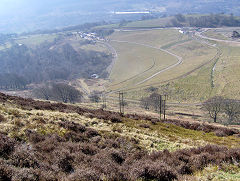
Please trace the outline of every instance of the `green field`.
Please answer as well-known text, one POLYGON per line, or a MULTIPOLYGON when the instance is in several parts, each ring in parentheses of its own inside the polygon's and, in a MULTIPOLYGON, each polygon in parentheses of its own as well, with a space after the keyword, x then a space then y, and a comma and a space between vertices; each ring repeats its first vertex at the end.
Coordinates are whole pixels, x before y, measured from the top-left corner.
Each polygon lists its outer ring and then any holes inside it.
POLYGON ((115 47, 118 53, 118 60, 117 60, 110 76, 111 81, 113 86, 111 86, 112 89, 119 88, 124 86, 128 86, 128 87, 137 83, 158 71, 167 67, 177 62, 176 58, 162 51, 155 49, 139 45, 128 43, 124 43, 112 42, 111 44, 115 47), (121 83, 121 82, 128 79, 130 80, 121 83))
POLYGON ((121 88, 126 90, 131 89, 127 94, 127 98, 137 99, 149 95, 149 92, 144 89, 148 86, 158 87, 160 92, 167 92, 172 94, 171 99, 179 101, 197 101, 206 99, 213 94, 212 85, 212 78, 211 73, 216 60, 216 56, 218 53, 217 49, 196 40, 192 40, 186 35, 181 34, 175 29, 164 29, 160 30, 116 32, 110 37, 110 40, 125 41, 128 42, 111 42, 111 43, 119 54, 118 59, 114 67, 110 78, 112 82, 109 86, 109 90, 115 90, 121 88), (141 82, 163 68, 178 62, 177 58, 172 55, 159 51, 154 51, 154 49, 150 47, 141 46, 142 44, 159 48, 163 48, 181 57, 182 57, 183 62, 172 69, 166 70, 145 82, 141 82), (148 70, 152 63, 152 60, 159 60, 155 57, 161 57, 158 65, 153 69, 141 74, 144 70, 148 70), (163 57, 164 53, 168 56, 163 57))
POLYGON ((240 65, 240 48, 231 46, 222 45, 221 48, 223 50, 223 54, 221 58, 217 64, 215 73, 214 80, 218 94, 228 97, 233 98, 239 99, 240 95, 239 91, 240 87, 240 73, 239 69, 240 65))
POLYGON ((112 24, 100 26, 95 27, 92 29, 116 29, 121 28, 126 29, 131 28, 135 29, 136 28, 159 28, 163 27, 172 26, 171 19, 172 21, 173 17, 164 17, 166 18, 162 18, 147 20, 136 21, 124 23, 123 25, 117 24, 112 24))
POLYGON ((165 46, 171 43, 172 43, 188 39, 188 36, 184 35, 179 33, 177 29, 160 29, 162 30, 157 30, 135 31, 118 31, 116 32, 112 35, 110 37, 111 40, 117 40, 133 42, 144 44, 145 44, 159 48, 163 46, 165 46))
POLYGON ((180 41, 187 41, 188 37, 181 34, 176 30, 171 29, 169 30, 160 30, 125 32, 115 32, 110 38, 112 46, 115 48, 118 54, 118 59, 116 62, 110 77, 112 84, 111 89, 125 87, 125 86, 130 87, 154 74, 159 71, 165 68, 178 62, 177 58, 159 49, 163 46, 171 44, 175 44, 180 41), (116 88, 115 84, 118 84, 116 88), (122 83, 120 82, 125 81, 122 83), (166 35, 169 34, 169 36, 166 35))
POLYGON ((231 40, 229 33, 228 34, 224 34, 223 32, 215 30, 215 29, 211 30, 208 30, 208 31, 204 33, 204 35, 210 38, 213 38, 223 40, 231 40))

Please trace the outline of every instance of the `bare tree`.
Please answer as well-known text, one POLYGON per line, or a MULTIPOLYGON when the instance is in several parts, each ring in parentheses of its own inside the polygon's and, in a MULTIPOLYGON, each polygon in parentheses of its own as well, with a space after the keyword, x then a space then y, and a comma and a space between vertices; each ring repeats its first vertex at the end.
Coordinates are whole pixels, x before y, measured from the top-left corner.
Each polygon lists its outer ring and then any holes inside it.
POLYGON ((217 122, 217 118, 218 114, 222 111, 224 102, 224 98, 223 98, 219 96, 214 96, 216 97, 213 97, 209 99, 203 103, 202 108, 207 111, 208 111, 210 118, 211 118, 215 121, 213 122, 217 122))
POLYGON ((150 100, 150 102, 151 106, 156 110, 154 111, 158 111, 160 106, 160 97, 161 95, 157 93, 152 93, 149 98, 150 100))
POLYGON ((140 102, 140 106, 147 110, 151 109, 150 108, 151 101, 149 97, 144 97, 146 98, 142 98, 140 102))
POLYGON ((95 103, 99 103, 101 98, 100 97, 100 93, 95 91, 93 92, 88 96, 91 102, 95 103))
POLYGON ((82 97, 82 94, 75 88, 67 84, 61 83, 57 83, 59 84, 53 84, 52 86, 52 90, 54 94, 54 96, 56 99, 61 101, 65 103, 69 102, 73 103, 77 101, 78 100, 82 97))
POLYGON ((240 102, 236 100, 232 99, 225 99, 224 101, 223 108, 223 112, 228 116, 228 120, 230 124, 231 123, 236 119, 239 117, 240 113, 240 102))
POLYGON ((42 86, 33 90, 33 95, 37 97, 38 98, 48 100, 50 100, 53 95, 53 93, 51 87, 49 85, 46 85, 42 86))

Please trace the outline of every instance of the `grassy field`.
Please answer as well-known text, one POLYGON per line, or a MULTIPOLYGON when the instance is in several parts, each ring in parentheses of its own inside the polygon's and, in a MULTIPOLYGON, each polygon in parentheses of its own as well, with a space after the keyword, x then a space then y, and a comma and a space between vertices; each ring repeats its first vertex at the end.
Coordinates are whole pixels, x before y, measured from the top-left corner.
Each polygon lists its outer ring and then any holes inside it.
POLYGON ((124 24, 125 25, 116 24, 112 24, 100 26, 95 27, 92 29, 116 29, 121 28, 125 29, 134 28, 132 29, 139 28, 160 28, 170 26, 168 25, 172 26, 171 19, 172 21, 173 17, 164 17, 166 18, 161 18, 149 20, 145 20, 129 22, 124 24))
MULTIPOLYGON (((214 58, 217 53, 217 49, 195 40, 191 40, 185 35, 180 34, 177 30, 171 29, 165 29, 163 30, 140 31, 132 32, 115 32, 110 38, 114 40, 134 42, 138 43, 166 49, 175 54, 183 58, 183 63, 173 68, 162 73, 138 86, 133 83, 139 82, 154 73, 154 71, 150 71, 143 76, 139 76, 131 80, 110 88, 114 89, 121 87, 128 89, 140 88, 135 90, 137 91, 129 91, 126 97, 134 99, 139 99, 150 94, 143 87, 150 85, 158 87, 160 91, 171 92, 172 94, 172 100, 183 101, 204 100, 213 94, 211 73, 216 60, 214 58)), ((135 44, 130 45, 134 47, 129 47, 130 43, 116 43, 114 42, 117 52, 120 52, 118 60, 113 70, 111 79, 116 81, 115 82, 120 82, 127 78, 135 75, 133 67, 135 66, 139 66, 139 62, 143 62, 141 64, 142 68, 138 67, 137 70, 142 71, 150 66, 150 62, 146 61, 146 57, 141 54, 155 55, 150 50, 150 48, 142 47, 142 48, 149 49, 147 53, 135 44), (133 68, 128 63, 128 57, 132 62, 133 68), (122 72, 125 72, 120 76, 118 74, 122 72), (117 81, 116 80, 121 78, 121 81, 117 81), (136 55, 140 56, 138 59, 136 55), (136 62, 136 60, 140 61, 136 62)), ((170 64, 170 58, 176 58, 169 54, 169 58, 163 59, 170 64)))
POLYGON ((176 58, 162 51, 155 49, 139 45, 128 43, 124 43, 112 42, 111 44, 114 46, 118 53, 118 60, 117 60, 110 76, 111 81, 113 82, 109 85, 113 85, 110 89, 114 89, 133 85, 138 82, 160 70, 177 62, 176 58), (128 81, 122 82, 122 81, 129 79, 128 81))
POLYGON ((235 47, 223 45, 222 44, 221 48, 223 51, 223 55, 219 61, 216 66, 216 70, 214 78, 214 80, 218 94, 231 98, 239 99, 240 95, 239 91, 240 85, 240 81, 239 83, 240 77, 239 69, 240 63, 240 47, 235 47))
POLYGON ((230 36, 231 37, 232 36, 228 33, 225 33, 225 34, 221 31, 218 30, 218 31, 216 29, 210 30, 209 30, 206 32, 202 34, 210 38, 213 38, 223 40, 231 40, 230 36))
POLYGON ((131 81, 124 82, 124 84, 119 84, 118 87, 111 87, 111 89, 117 88, 123 86, 130 86, 148 77, 162 69, 175 63, 178 61, 177 58, 167 53, 157 49, 170 44, 176 44, 183 41, 188 41, 188 37, 181 34, 176 30, 170 30, 158 30, 130 32, 116 32, 110 37, 111 43, 116 50, 118 54, 118 59, 113 69, 112 73, 110 77, 112 81, 112 85, 116 84, 128 79, 131 79, 131 81), (139 74, 142 76, 134 77, 139 74), (119 41, 127 41, 125 42, 117 42, 119 41), (148 47, 152 45, 154 47, 148 47), (144 72, 144 74, 140 74, 144 72), (144 71, 149 70, 146 72, 144 71), (169 36, 166 35, 169 34, 169 36))
MULTIPOLYGON (((210 42, 216 45, 221 53, 219 57, 214 59, 209 63, 192 73, 182 78, 163 84, 160 86, 155 86, 159 88, 159 93, 167 92, 172 95, 170 98, 172 101, 187 102, 201 102, 211 97, 216 95, 220 95, 228 98, 239 99, 240 97, 239 91, 240 87, 240 76, 239 71, 240 63, 240 49, 239 44, 220 43, 212 41, 210 42)), ((216 49, 204 46, 198 43, 194 42, 186 42, 185 45, 173 47, 170 48, 170 50, 183 57, 187 64, 182 63, 184 64, 171 71, 176 71, 179 73, 184 70, 190 70, 199 63, 211 60, 215 53, 216 53, 216 49), (182 68, 185 66, 187 68, 182 68)), ((136 92, 129 93, 129 97, 139 97, 149 95, 149 92, 145 91, 134 91, 136 92)), ((224 34, 231 32, 233 30, 226 29, 226 32, 224 29, 220 31, 224 34)), ((176 74, 174 72, 170 73, 165 75, 168 77, 176 74)), ((218 33, 219 29, 215 38, 219 38, 218 33)))
MULTIPOLYGON (((156 78, 150 82, 156 82, 148 85, 158 88, 158 92, 161 94, 165 94, 169 95, 169 101, 172 102, 187 102, 191 103, 203 101, 216 94, 216 90, 212 87, 211 80, 211 73, 214 62, 213 62, 206 65, 183 78, 177 78, 176 80, 168 81, 162 83, 158 83, 158 80, 160 80, 160 78, 156 78)), ((140 99, 141 97, 145 97, 149 96, 152 92, 148 92, 147 87, 145 88, 141 88, 134 90, 130 91, 125 95, 129 98, 136 99, 140 99)), ((168 76, 167 74, 166 72, 166 76, 168 76)))
POLYGON ((157 30, 137 31, 118 31, 109 37, 112 40, 116 40, 134 42, 144 44, 145 44, 159 48, 175 42, 182 41, 188 39, 188 36, 182 34, 177 31, 179 30, 173 29, 163 29, 161 30, 157 30))

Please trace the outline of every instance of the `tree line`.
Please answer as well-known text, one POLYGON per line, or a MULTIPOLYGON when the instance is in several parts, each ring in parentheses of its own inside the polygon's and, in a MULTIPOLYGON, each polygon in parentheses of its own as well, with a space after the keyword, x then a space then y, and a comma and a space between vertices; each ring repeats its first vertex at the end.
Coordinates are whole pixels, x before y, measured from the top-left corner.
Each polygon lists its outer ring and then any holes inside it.
POLYGON ((209 27, 213 28, 225 26, 232 27, 236 27, 240 26, 240 19, 232 14, 230 15, 219 14, 215 14, 200 16, 195 16, 197 17, 191 16, 185 16, 181 14, 178 14, 174 16, 174 17, 171 21, 172 26, 176 26, 180 27, 182 26, 201 27, 209 27))
POLYGON ((49 84, 46 84, 34 89, 33 91, 33 95, 38 98, 48 100, 58 101, 66 103, 70 103, 81 102, 82 97, 82 93, 74 87, 69 85, 65 83, 53 83, 49 84))

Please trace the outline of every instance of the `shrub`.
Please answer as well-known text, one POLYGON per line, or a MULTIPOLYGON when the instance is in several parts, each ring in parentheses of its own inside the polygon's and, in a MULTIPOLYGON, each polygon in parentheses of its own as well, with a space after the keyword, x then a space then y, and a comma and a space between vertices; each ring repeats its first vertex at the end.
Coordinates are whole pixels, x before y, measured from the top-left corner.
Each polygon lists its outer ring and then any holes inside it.
POLYGON ((17 181, 21 180, 28 181, 34 181, 39 180, 39 174, 35 171, 37 170, 26 168, 21 168, 23 169, 16 170, 13 175, 12 180, 13 181, 17 181))
POLYGON ((89 144, 85 144, 83 145, 82 146, 81 150, 84 154, 89 155, 93 155, 97 154, 99 150, 98 149, 96 146, 89 144))
POLYGON ((151 119, 151 123, 154 125, 158 124, 156 123, 160 121, 157 119, 153 119, 155 118, 151 119))
POLYGON ((215 135, 219 137, 223 137, 228 136, 223 130, 216 130, 215 133, 215 135))
POLYGON ((14 146, 18 143, 15 140, 8 137, 2 134, 0 134, 0 157, 6 158, 13 152, 14 148, 14 146))
POLYGON ((147 124, 140 124, 139 127, 145 128, 149 128, 151 127, 147 124))
POLYGON ((153 162, 149 160, 146 161, 137 163, 133 168, 134 168, 131 173, 133 178, 135 178, 135 180, 139 179, 150 180, 155 180, 168 181, 172 180, 177 179, 177 173, 174 169, 174 168, 169 167, 166 163, 158 162, 153 162))
POLYGON ((45 140, 45 137, 44 136, 39 134, 35 131, 34 131, 27 129, 25 132, 26 136, 28 137, 29 141, 36 144, 36 143, 41 142, 45 140))
POLYGON ((23 146, 18 147, 13 153, 10 157, 11 161, 11 164, 17 167, 26 168, 38 168, 39 166, 38 160, 34 153, 33 152, 29 152, 30 148, 30 147, 26 145, 21 145, 23 146))
POLYGON ((113 161, 119 164, 122 164, 125 160, 125 159, 122 153, 116 150, 113 150, 110 154, 113 161))
POLYGON ((80 168, 82 169, 78 169, 67 178, 67 180, 72 181, 80 180, 85 181, 97 181, 101 180, 100 177, 101 173, 99 173, 95 170, 91 168, 80 168))
POLYGON ((45 140, 41 142, 37 143, 39 144, 34 145, 36 149, 40 152, 44 154, 49 153, 53 151, 58 147, 59 143, 59 141, 57 140, 52 136, 50 137, 45 138, 45 140))
POLYGON ((1 159, 0 160, 0 180, 7 181, 11 181, 12 176, 14 171, 12 167, 9 165, 5 163, 7 162, 1 159))
POLYGON ((112 116, 114 115, 110 116, 110 121, 113 123, 122 123, 122 120, 120 116, 112 116))
POLYGON ((87 137, 90 138, 97 136, 101 135, 98 133, 99 132, 93 129, 89 128, 88 128, 85 134, 86 134, 87 137))
POLYGON ((82 133, 86 131, 86 127, 80 124, 72 122, 67 121, 65 122, 60 122, 59 125, 64 128, 78 133, 82 133))
POLYGON ((64 136, 64 137, 67 141, 78 142, 84 142, 88 140, 88 139, 85 135, 81 133, 71 132, 67 132, 64 136))
POLYGON ((72 156, 68 154, 65 155, 64 154, 62 158, 59 158, 59 162, 58 164, 59 168, 61 168, 63 172, 68 173, 70 173, 74 171, 74 169, 72 165, 73 161, 74 161, 72 156))

